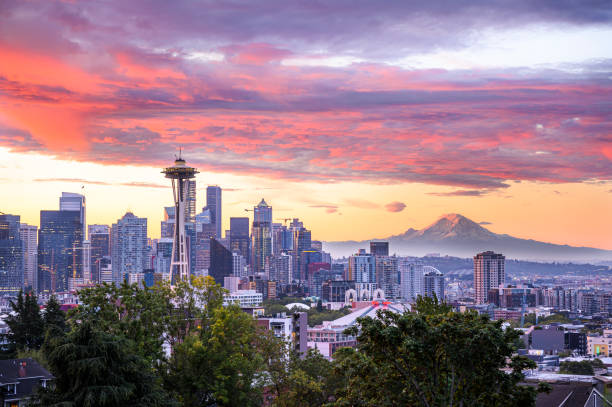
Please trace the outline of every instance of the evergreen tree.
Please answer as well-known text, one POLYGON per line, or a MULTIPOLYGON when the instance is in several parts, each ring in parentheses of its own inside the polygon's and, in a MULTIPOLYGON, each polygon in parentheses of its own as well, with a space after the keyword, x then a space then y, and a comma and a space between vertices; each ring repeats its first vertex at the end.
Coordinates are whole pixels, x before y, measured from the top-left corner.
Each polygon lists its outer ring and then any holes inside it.
POLYGON ((72 332, 62 336, 51 337, 46 347, 48 351, 47 358, 52 372, 56 378, 53 389, 40 389, 37 402, 44 406, 57 406, 74 407, 81 406, 94 407, 129 406, 139 407, 152 406, 171 406, 175 404, 161 388, 160 381, 153 373, 146 360, 137 354, 130 352, 135 347, 125 338, 97 330, 92 323, 87 321, 75 326, 72 332))
POLYGON ((46 332, 52 335, 57 335, 65 333, 67 330, 66 317, 65 313, 61 309, 61 307, 55 295, 52 295, 48 301, 45 309, 43 317, 44 327, 46 332))
POLYGON ((10 332, 6 336, 8 344, 7 355, 14 358, 16 351, 40 349, 44 340, 44 323, 40 313, 40 309, 38 304, 36 295, 32 293, 24 293, 20 291, 17 298, 17 302, 10 301, 10 304, 13 311, 6 320, 10 332))

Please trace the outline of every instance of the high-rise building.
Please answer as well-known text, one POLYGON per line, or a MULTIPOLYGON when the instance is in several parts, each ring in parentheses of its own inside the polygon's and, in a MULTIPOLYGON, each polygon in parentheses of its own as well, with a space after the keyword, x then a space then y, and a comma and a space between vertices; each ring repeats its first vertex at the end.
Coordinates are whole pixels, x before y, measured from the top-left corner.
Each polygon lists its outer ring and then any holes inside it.
POLYGON ((229 236, 230 242, 230 248, 232 252, 239 253, 247 262, 250 257, 250 249, 249 222, 249 217, 230 217, 230 232, 229 236))
POLYGON ((209 275, 214 278, 215 282, 222 284, 225 277, 231 276, 233 271, 233 256, 231 252, 217 240, 211 237, 210 241, 211 253, 209 275))
POLYGON ((110 229, 108 225, 88 225, 88 234, 90 245, 90 253, 91 263, 90 261, 91 279, 94 282, 101 282, 99 274, 99 268, 98 263, 100 259, 106 256, 110 256, 110 229))
POLYGON ((418 297, 424 295, 423 281, 424 269, 424 265, 419 261, 415 261, 405 258, 400 260, 399 264, 400 274, 400 286, 401 296, 405 301, 415 302, 418 297))
POLYGON ((375 257, 364 252, 361 252, 349 257, 348 270, 348 280, 360 283, 376 283, 376 277, 375 273, 376 269, 375 257))
POLYGON ((111 256, 105 256, 100 258, 98 262, 96 263, 97 269, 96 273, 99 277, 99 283, 113 284, 113 273, 111 260, 111 256))
POLYGON ((444 301, 445 291, 445 284, 444 275, 437 269, 431 266, 424 266, 423 268, 424 272, 423 277, 423 295, 429 297, 436 297, 440 301, 444 301))
MULTIPOLYGON (((307 229, 303 226, 303 222, 301 222, 296 218, 290 223, 290 229, 292 232, 293 238, 294 270, 298 271, 299 273, 297 277, 302 281, 306 281, 308 279, 307 274, 307 263, 302 259, 304 251, 311 250, 311 231, 307 229)), ((315 262, 321 262, 320 258, 315 262)))
POLYGON ((376 278, 377 287, 383 290, 387 299, 394 299, 400 297, 400 285, 398 279, 398 258, 394 256, 379 256, 375 256, 376 278))
POLYGON ((118 284, 128 277, 127 274, 132 273, 143 273, 147 266, 148 251, 147 232, 147 219, 136 217, 132 212, 128 212, 112 226, 111 235, 111 250, 113 277, 113 281, 118 284))
POLYGON ((210 210, 211 216, 211 223, 215 225, 215 237, 220 240, 223 236, 221 235, 222 225, 222 191, 221 187, 217 186, 208 186, 206 192, 206 207, 210 210))
POLYGON ((476 304, 484 304, 487 300, 488 291, 492 288, 497 288, 501 285, 505 284, 505 256, 502 254, 497 254, 491 251, 488 251, 477 254, 474 258, 474 282, 475 300, 476 304))
POLYGON ((156 250, 157 250, 155 258, 155 269, 156 273, 162 274, 166 280, 170 280, 170 273, 172 253, 173 238, 161 238, 157 241, 156 250))
POLYGON ((35 292, 37 291, 38 245, 38 227, 33 225, 28 225, 24 223, 21 223, 19 231, 23 246, 24 289, 30 289, 35 292))
POLYGON ((91 254, 91 242, 88 240, 84 240, 82 245, 83 265, 83 272, 82 279, 84 284, 88 284, 92 282, 91 254))
POLYGON ((370 244, 370 253, 375 256, 389 256, 389 242, 379 241, 371 241, 370 244))
POLYGON ((174 234, 175 218, 175 207, 164 207, 164 218, 161 222, 161 238, 173 238, 174 234))
POLYGON ((247 266, 245 258, 237 252, 232 252, 232 275, 236 277, 247 277, 247 266))
POLYGON ((295 279, 293 276, 293 258, 292 254, 288 253, 281 253, 280 255, 274 256, 270 268, 269 279, 273 281, 277 281, 280 287, 284 287, 293 283, 295 279))
POLYGON ((312 248, 321 252, 323 251, 323 245, 321 241, 316 240, 312 240, 311 244, 311 248, 312 248))
POLYGON ((200 214, 196 215, 195 224, 195 274, 202 275, 210 268, 210 239, 216 235, 215 226, 211 221, 211 210, 205 207, 200 214))
POLYGON ((272 238, 271 234, 272 218, 272 207, 267 204, 263 198, 260 203, 254 207, 254 218, 252 228, 252 262, 251 262, 254 273, 262 273, 265 271, 266 263, 271 255, 272 253, 272 238))
POLYGON ((82 259, 83 229, 81 213, 73 210, 59 211, 52 211, 42 210, 40 214, 40 226, 38 238, 38 291, 46 293, 67 291, 69 287, 69 278, 82 278, 82 259))
POLYGON ((196 214, 196 179, 191 179, 186 182, 187 190, 187 197, 185 203, 185 222, 194 222, 196 214))
POLYGON ((2 214, 0 217, 0 296, 17 296, 18 292, 23 288, 24 278, 24 266, 23 247, 20 232, 20 216, 14 215, 2 214))
POLYGON ((82 239, 85 240, 87 236, 86 235, 86 201, 85 196, 80 194, 67 192, 63 192, 60 198, 59 207, 60 211, 78 211, 80 214, 80 219, 83 229, 82 239))
POLYGON ((195 168, 186 166, 186 161, 179 156, 175 161, 174 166, 166 168, 162 171, 166 177, 172 180, 173 199, 175 204, 175 224, 173 236, 173 252, 171 268, 171 278, 173 283, 179 280, 188 281, 191 270, 190 261, 192 254, 189 250, 185 224, 186 214, 186 208, 189 186, 189 181, 193 179, 198 172, 195 168))

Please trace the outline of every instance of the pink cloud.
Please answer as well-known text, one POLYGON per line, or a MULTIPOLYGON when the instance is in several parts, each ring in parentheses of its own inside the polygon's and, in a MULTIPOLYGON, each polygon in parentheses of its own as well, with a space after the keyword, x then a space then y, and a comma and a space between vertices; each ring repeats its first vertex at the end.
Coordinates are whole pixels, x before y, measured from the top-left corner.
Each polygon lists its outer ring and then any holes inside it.
POLYGON ((407 205, 402 202, 395 201, 385 205, 385 209, 390 212, 399 212, 403 211, 406 207, 406 206, 407 205))
MULTIPOLYGON (((603 72, 609 71, 610 60, 593 67, 585 64, 579 74, 554 69, 408 70, 371 60, 337 68, 286 66, 279 62, 288 57, 308 57, 317 54, 309 42, 328 41, 329 47, 358 45, 337 33, 333 16, 344 7, 338 4, 330 10, 266 7, 268 15, 288 14, 273 27, 267 15, 248 7, 228 9, 221 5, 211 6, 206 15, 192 16, 189 7, 164 8, 160 15, 148 9, 132 14, 138 7, 129 1, 98 8, 90 3, 46 3, 38 9, 24 2, 10 5, 26 11, 2 14, 9 31, 0 29, 0 145, 19 150, 58 154, 69 151, 76 160, 163 166, 180 144, 191 162, 202 170, 319 182, 354 181, 380 183, 417 182, 461 188, 441 195, 472 196, 508 186, 508 180, 567 182, 609 179, 612 169, 612 128, 610 120, 612 85, 603 72), (191 59, 193 51, 223 51, 224 61, 191 59), (328 40, 318 37, 317 24, 330 35, 328 40), (10 32, 26 33, 13 43, 10 32), (124 20, 135 15, 141 16, 127 25, 124 20), (209 13, 217 18, 203 24, 209 13), (253 19, 235 19, 253 13, 253 19), (99 15, 100 20, 88 20, 88 16, 99 15)), ((364 16, 348 7, 345 31, 364 16)), ((371 36, 354 29, 351 33, 365 45, 371 36)), ((366 59, 367 50, 354 48, 354 54, 366 59)), ((389 11, 369 10, 372 15, 389 11)), ((324 51, 322 57, 335 55, 324 51)))

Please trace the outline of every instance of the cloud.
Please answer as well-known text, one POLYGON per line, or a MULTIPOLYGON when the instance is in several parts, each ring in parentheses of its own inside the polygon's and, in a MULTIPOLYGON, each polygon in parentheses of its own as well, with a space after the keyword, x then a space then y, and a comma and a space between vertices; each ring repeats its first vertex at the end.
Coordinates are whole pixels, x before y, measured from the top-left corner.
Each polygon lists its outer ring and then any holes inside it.
POLYGON ((40 178, 36 179, 33 179, 34 182, 65 182, 85 184, 102 185, 111 185, 113 184, 107 182, 101 181, 89 180, 78 178, 40 178))
POLYGON ((493 222, 483 221, 478 223, 480 225, 491 225, 492 223, 493 222))
POLYGON ((314 208, 324 208, 326 213, 332 214, 330 213, 336 213, 338 210, 339 209, 337 205, 327 204, 312 204, 314 205, 309 205, 309 207, 314 208))
POLYGON ((155 188, 159 188, 168 189, 170 186, 152 183, 144 182, 126 182, 114 183, 102 181, 94 180, 90 180, 78 178, 38 178, 32 180, 35 182, 65 182, 96 185, 111 186, 119 185, 122 186, 132 187, 155 188))
MULTIPOLYGON (((190 1, 146 3, 137 0, 126 2, 8 2, 1 8, 3 27, 0 31, 0 146, 17 151, 59 155, 68 153, 77 161, 164 167, 180 145, 189 163, 204 171, 256 176, 279 180, 320 182, 421 183, 459 188, 433 196, 479 196, 523 180, 563 183, 610 179, 612 161, 610 111, 612 58, 564 66, 462 69, 419 69, 398 65, 397 55, 408 56, 438 50, 459 50, 474 45, 473 32, 540 26, 605 27, 612 19, 612 12, 604 5, 543 0, 537 7, 527 0, 514 1, 512 8, 502 2, 458 0, 450 13, 442 3, 391 1, 382 8, 372 2, 348 1, 309 4, 275 1, 266 4, 209 2, 206 7, 195 8, 190 1), (340 64, 287 65, 287 59, 320 61, 337 58, 340 64)), ((348 207, 379 208, 378 204, 362 200, 346 200, 348 207)), ((159 188, 163 185, 132 185, 159 188)))
POLYGON ((474 190, 454 190, 456 191, 444 192, 431 192, 427 194, 437 196, 443 197, 464 196, 468 196, 479 197, 484 195, 490 191, 474 190))
POLYGON ((385 209, 390 212, 400 212, 404 210, 406 206, 407 205, 401 202, 395 201, 385 205, 385 209))

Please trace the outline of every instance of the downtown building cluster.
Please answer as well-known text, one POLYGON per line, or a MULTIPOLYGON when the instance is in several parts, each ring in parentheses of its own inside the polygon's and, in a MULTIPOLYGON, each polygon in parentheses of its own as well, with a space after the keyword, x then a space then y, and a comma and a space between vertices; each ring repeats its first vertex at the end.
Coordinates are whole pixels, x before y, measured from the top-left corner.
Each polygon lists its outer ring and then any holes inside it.
MULTIPOLYGON (((286 295, 319 298, 326 302, 345 303, 382 299, 414 301, 420 294, 444 298, 444 276, 436 269, 413 259, 389 255, 389 242, 371 242, 369 252, 361 250, 348 258, 332 261, 331 255, 323 250, 322 242, 312 239, 312 232, 297 218, 274 219, 272 207, 263 199, 250 210, 252 217, 230 217, 228 230, 223 231, 222 188, 218 186, 207 186, 203 195, 207 204, 198 213, 196 180, 187 180, 184 221, 189 272, 195 276, 210 276, 229 290, 235 300, 249 304, 286 295)), ((131 284, 152 285, 159 281, 171 279, 173 244, 176 221, 176 207, 164 207, 159 239, 150 239, 148 220, 128 211, 112 225, 86 224, 86 197, 82 194, 62 192, 57 210, 40 210, 40 227, 21 223, 18 215, 0 214, 0 285, 3 298, 12 298, 22 289, 35 291, 44 298, 53 293, 75 293, 80 288, 102 283, 121 284, 124 280, 131 284)))

